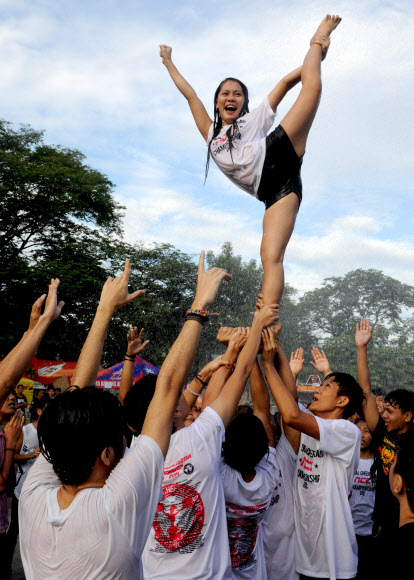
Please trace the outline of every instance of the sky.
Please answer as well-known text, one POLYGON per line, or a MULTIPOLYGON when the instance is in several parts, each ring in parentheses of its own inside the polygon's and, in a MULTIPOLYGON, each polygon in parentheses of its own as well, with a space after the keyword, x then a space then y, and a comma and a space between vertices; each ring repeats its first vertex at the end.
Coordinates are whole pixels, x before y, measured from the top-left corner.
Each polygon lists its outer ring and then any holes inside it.
MULTIPOLYGON (((340 276, 355 268, 374 268, 414 286, 413 192, 414 136, 414 4, 409 1, 289 1, 219 1, 162 0, 157 2, 94 0, 57 2, 53 0, 0 0, 0 117, 17 124, 24 123, 45 131, 45 141, 81 150, 89 165, 104 172, 116 184, 115 197, 126 209, 124 239, 130 242, 169 243, 195 256, 203 249, 217 251, 227 240, 244 260, 259 259, 264 204, 230 183, 212 162, 206 185, 204 181, 206 146, 192 119, 187 103, 173 84, 159 56, 159 43, 173 46, 173 62, 192 85, 212 116, 214 90, 226 75, 241 78, 249 88, 251 109, 258 105, 284 75, 301 64, 314 31, 324 15, 333 9, 344 19, 334 33, 327 58, 323 64, 323 95, 317 116, 310 134, 302 169, 304 195, 294 232, 285 256, 286 280, 301 293, 321 285, 324 277, 340 276)), ((276 123, 280 121, 298 96, 298 86, 287 95, 279 107, 276 123)))

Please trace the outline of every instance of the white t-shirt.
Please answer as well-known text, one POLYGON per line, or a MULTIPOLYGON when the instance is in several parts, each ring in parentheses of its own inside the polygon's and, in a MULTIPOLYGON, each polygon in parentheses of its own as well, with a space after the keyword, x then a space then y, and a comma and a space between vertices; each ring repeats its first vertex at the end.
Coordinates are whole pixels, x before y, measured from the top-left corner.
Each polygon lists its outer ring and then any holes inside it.
MULTIPOLYGON (((39 445, 37 430, 31 423, 23 427, 23 442, 19 454, 25 455, 34 452, 39 445)), ((20 498, 21 490, 29 469, 33 465, 37 458, 33 458, 31 459, 17 463, 16 486, 13 493, 18 500, 20 498)))
MULTIPOLYGON (((237 120, 237 125, 224 125, 220 132, 211 143, 210 149, 212 157, 223 173, 234 183, 239 187, 256 197, 261 177, 266 151, 266 136, 273 124, 276 113, 272 110, 267 96, 258 107, 237 120), (230 154, 229 139, 226 134, 231 127, 232 149, 230 154)), ((208 130, 207 145, 209 144, 213 134, 213 123, 208 130)))
POLYGON ((276 481, 276 450, 270 447, 268 452, 255 468, 256 474, 253 480, 249 482, 244 481, 241 474, 229 466, 222 460, 220 467, 226 504, 227 524, 230 548, 230 552, 234 578, 244 580, 267 580, 263 542, 262 522, 270 502, 276 481))
POLYGON ((157 443, 148 436, 141 435, 135 446, 118 464, 110 474, 103 488, 88 488, 80 491, 67 509, 61 510, 57 500, 57 493, 61 484, 52 467, 41 455, 29 471, 21 493, 19 505, 20 549, 27 580, 50 579, 103 580, 142 579, 141 554, 153 521, 161 490, 161 481, 164 464, 163 455, 157 443))
POLYGON ((265 514, 263 525, 264 546, 267 575, 268 579, 275 580, 299 580, 299 575, 296 571, 295 557, 294 512, 293 479, 295 471, 297 456, 283 433, 276 447, 276 483, 268 509, 265 514))
POLYGON ((370 471, 374 461, 373 457, 372 459, 360 459, 357 471, 354 477, 352 489, 352 494, 349 500, 350 504, 355 531, 356 535, 367 536, 372 534, 373 522, 371 518, 373 512, 375 500, 375 482, 372 481, 370 471))
POLYGON ((296 571, 308 576, 328 578, 332 580, 354 578, 357 572, 357 547, 353 523, 348 499, 359 460, 361 435, 359 428, 349 421, 341 419, 327 420, 315 417, 319 425, 320 441, 302 433, 297 461, 295 484, 296 571))
POLYGON ((155 519, 143 555, 144 577, 153 580, 162 578, 167 580, 200 579, 230 580, 232 576, 227 531, 225 506, 222 483, 219 470, 222 443, 224 439, 225 429, 220 416, 208 406, 193 424, 176 432, 172 435, 168 452, 166 457, 163 481, 163 498, 158 505, 155 519))

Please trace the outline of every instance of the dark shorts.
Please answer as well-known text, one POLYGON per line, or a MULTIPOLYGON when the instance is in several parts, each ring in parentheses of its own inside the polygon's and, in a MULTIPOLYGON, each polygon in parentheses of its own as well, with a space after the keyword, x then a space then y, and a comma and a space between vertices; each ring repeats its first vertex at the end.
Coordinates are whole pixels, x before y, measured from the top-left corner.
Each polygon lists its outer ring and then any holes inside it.
POLYGON ((266 137, 266 154, 262 171, 262 174, 257 193, 259 200, 265 203, 266 210, 279 200, 293 192, 298 196, 300 206, 302 198, 302 182, 300 172, 303 159, 298 157, 288 136, 283 128, 280 125, 266 137))

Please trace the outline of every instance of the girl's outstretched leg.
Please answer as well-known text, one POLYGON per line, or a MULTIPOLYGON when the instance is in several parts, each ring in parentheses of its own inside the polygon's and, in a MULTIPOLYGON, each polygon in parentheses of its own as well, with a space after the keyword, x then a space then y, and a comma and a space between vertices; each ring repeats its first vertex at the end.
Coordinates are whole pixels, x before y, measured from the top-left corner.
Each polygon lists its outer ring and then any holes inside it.
POLYGON ((265 304, 279 303, 282 296, 284 285, 284 276, 283 261, 286 248, 292 234, 294 227, 299 204, 298 198, 295 193, 291 193, 278 201, 266 210, 263 221, 263 234, 260 253, 264 272, 262 288, 263 300, 265 304))
POLYGON ((321 62, 326 55, 330 40, 329 37, 332 32, 339 24, 342 19, 338 16, 333 16, 327 15, 322 21, 315 33, 311 41, 311 46, 304 60, 301 76, 302 88, 295 102, 280 124, 288 135, 298 156, 301 158, 305 151, 307 138, 318 108, 322 89, 321 74, 321 62))

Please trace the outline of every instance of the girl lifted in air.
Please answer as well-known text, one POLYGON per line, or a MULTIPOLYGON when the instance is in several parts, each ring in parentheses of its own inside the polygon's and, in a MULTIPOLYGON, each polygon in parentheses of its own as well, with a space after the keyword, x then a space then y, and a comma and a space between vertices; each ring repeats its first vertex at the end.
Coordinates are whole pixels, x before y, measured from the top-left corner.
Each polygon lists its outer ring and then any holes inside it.
POLYGON ((211 154, 220 169, 233 183, 265 203, 261 257, 264 273, 262 289, 264 304, 279 303, 283 292, 284 284, 283 259, 286 248, 293 231, 296 217, 302 197, 302 185, 300 171, 308 135, 319 104, 321 93, 321 62, 326 56, 330 42, 330 35, 342 19, 338 16, 326 15, 310 41, 310 47, 302 65, 283 78, 256 109, 249 113, 248 89, 241 81, 230 77, 223 80, 216 90, 214 97, 214 121, 210 118, 203 104, 194 90, 179 72, 171 60, 171 47, 160 44, 160 55, 174 83, 187 100, 197 126, 208 146, 206 178, 211 154), (277 107, 289 90, 295 86, 301 80, 302 87, 297 99, 278 127, 267 135, 273 124, 277 107))

